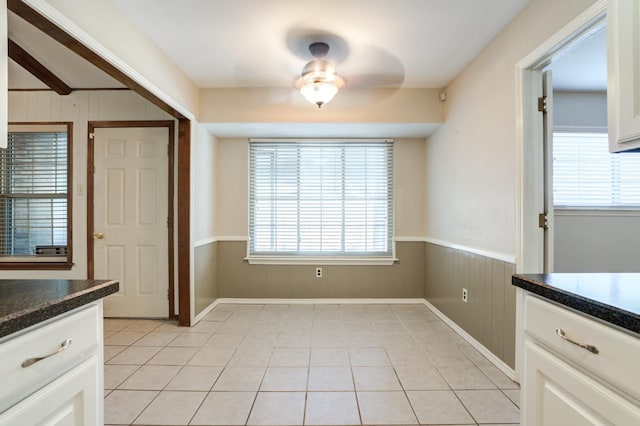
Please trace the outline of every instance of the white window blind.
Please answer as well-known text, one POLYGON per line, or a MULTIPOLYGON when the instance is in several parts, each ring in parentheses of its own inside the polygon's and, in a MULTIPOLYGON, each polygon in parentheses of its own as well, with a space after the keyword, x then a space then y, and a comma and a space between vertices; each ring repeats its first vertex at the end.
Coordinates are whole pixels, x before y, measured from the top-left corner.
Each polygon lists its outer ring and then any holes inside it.
POLYGON ((64 132, 9 132, 8 137, 8 147, 0 150, 0 256, 36 256, 36 247, 49 247, 46 252, 51 254, 51 246, 58 246, 66 256, 68 213, 68 148, 66 129, 64 132))
POLYGON ((554 132, 553 139, 553 189, 554 205, 560 207, 640 207, 640 153, 633 153, 611 154, 608 150, 608 137, 606 133, 598 132, 554 132))
POLYGON ((250 142, 250 171, 249 230, 250 234, 249 255, 316 256, 369 256, 392 257, 393 251, 393 141, 333 141, 321 140, 317 141, 250 142))

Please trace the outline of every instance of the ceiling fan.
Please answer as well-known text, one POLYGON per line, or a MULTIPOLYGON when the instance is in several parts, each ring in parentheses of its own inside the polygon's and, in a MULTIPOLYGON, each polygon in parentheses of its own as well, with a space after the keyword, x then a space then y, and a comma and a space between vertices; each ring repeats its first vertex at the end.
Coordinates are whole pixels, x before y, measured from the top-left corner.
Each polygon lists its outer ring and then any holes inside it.
POLYGON ((329 61, 324 59, 328 53, 330 48, 327 42, 317 41, 311 43, 308 47, 309 52, 314 58, 303 67, 301 75, 296 81, 295 85, 306 99, 320 108, 331 100, 344 85, 345 81, 342 77, 338 75, 335 66, 329 61))

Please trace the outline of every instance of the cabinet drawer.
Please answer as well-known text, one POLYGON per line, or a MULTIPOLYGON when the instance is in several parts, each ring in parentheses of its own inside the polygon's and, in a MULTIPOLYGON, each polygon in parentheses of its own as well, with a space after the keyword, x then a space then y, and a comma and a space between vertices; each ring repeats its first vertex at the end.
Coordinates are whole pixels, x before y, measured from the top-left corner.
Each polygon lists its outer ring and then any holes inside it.
POLYGON ((527 295, 525 305, 525 330, 527 334, 542 344, 552 349, 562 356, 572 361, 581 368, 628 393, 637 400, 640 400, 640 370, 637 365, 637 355, 640 351, 640 339, 607 326, 581 315, 557 306, 533 296, 527 295), (560 337, 555 329, 563 330, 567 338, 580 343, 594 346, 599 353, 595 354, 560 337))
POLYGON ((3 384, 0 388, 0 412, 4 411, 11 406, 71 369, 75 366, 97 353, 100 342, 99 323, 99 308, 94 304, 61 316, 46 324, 29 329, 15 337, 7 340, 0 344, 0 357, 3 361, 0 365, 0 374, 3 384), (53 353, 55 354, 25 367, 21 365, 30 358, 43 357, 53 353), (72 339, 67 348, 56 353, 67 339, 72 339))

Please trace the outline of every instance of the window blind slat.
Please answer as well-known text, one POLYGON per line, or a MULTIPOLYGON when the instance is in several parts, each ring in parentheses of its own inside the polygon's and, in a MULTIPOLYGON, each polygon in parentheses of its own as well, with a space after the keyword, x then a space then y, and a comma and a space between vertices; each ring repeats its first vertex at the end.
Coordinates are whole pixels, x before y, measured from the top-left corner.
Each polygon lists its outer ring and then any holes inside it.
POLYGON ((251 255, 285 255, 310 256, 321 255, 342 256, 357 255, 392 256, 393 206, 393 142, 357 142, 309 141, 291 142, 250 142, 250 203, 249 219, 251 255))

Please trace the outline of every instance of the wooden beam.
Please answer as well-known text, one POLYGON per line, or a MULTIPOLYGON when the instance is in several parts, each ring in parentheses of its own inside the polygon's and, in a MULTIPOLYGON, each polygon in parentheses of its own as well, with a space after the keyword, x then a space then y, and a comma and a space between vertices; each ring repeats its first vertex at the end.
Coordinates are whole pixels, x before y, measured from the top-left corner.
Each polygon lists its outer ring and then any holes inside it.
POLYGON ((178 173, 177 189, 178 201, 178 218, 177 222, 178 228, 178 287, 179 307, 178 320, 180 326, 191 326, 190 264, 190 252, 191 244, 190 237, 191 233, 190 228, 190 205, 191 199, 190 195, 191 183, 190 174, 191 176, 191 123, 186 118, 178 121, 178 157, 177 161, 178 173))
POLYGON ((26 51, 12 40, 8 38, 8 57, 41 81, 50 88, 60 95, 68 95, 74 90, 58 77, 44 65, 26 51))
POLYGON ((140 84, 86 46, 21 0, 7 0, 7 9, 10 10, 72 51, 97 67, 113 78, 140 95, 172 116, 178 119, 186 119, 182 114, 159 98, 140 84))

